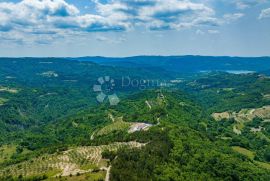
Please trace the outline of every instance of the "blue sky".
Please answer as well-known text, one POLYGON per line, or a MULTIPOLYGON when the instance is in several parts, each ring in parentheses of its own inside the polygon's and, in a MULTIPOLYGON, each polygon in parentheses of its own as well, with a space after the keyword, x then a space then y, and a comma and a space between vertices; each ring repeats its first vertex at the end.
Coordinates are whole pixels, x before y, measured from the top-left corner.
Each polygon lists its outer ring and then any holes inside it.
POLYGON ((0 0, 0 57, 9 56, 15 57, 26 56, 74 56, 118 56, 116 57, 139 55, 183 55, 244 56, 270 56, 270 0, 8 0, 0 0))

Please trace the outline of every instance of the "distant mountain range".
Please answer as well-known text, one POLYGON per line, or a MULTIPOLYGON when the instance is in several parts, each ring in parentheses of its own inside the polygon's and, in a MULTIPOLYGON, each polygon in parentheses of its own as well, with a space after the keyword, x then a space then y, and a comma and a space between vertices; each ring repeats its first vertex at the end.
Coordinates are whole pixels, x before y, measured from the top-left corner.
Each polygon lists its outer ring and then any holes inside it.
POLYGON ((69 58, 81 61, 89 61, 104 65, 116 66, 123 67, 135 67, 142 68, 153 67, 165 69, 165 70, 180 73, 192 73, 202 71, 222 71, 239 70, 250 71, 263 72, 270 73, 270 57, 227 57, 199 56, 137 56, 133 57, 120 58, 98 57, 87 57, 69 58))

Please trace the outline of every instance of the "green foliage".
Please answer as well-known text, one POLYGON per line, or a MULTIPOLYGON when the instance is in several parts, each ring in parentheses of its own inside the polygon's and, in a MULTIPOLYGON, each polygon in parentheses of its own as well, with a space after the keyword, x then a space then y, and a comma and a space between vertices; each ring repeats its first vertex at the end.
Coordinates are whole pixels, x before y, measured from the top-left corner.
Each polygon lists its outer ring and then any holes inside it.
POLYGON ((109 159, 111 161, 117 156, 117 152, 116 151, 104 150, 102 153, 102 158, 107 159, 109 159))
POLYGON ((269 179, 269 171, 263 169, 243 157, 240 157, 233 153, 230 148, 225 145, 219 145, 212 143, 209 139, 198 132, 185 127, 174 126, 165 134, 168 135, 167 140, 158 141, 158 134, 157 136, 157 140, 152 142, 140 151, 136 150, 127 150, 124 152, 119 153, 117 159, 113 161, 112 170, 112 180, 124 180, 131 178, 130 180, 149 180, 150 178, 154 180, 245 180, 243 179, 252 180, 265 180, 269 179), (166 147, 170 141, 171 143, 171 147, 166 147))

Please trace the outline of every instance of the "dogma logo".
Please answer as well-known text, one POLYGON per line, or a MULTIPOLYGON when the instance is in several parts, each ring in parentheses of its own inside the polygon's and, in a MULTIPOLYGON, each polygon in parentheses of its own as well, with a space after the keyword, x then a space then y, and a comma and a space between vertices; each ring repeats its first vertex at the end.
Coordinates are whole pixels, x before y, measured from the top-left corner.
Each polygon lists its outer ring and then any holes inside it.
POLYGON ((110 105, 115 106, 113 105, 117 105, 120 101, 120 100, 114 91, 115 83, 114 79, 112 79, 108 76, 104 76, 106 77, 99 77, 97 81, 99 83, 93 86, 93 91, 98 93, 97 98, 96 96, 98 102, 102 103, 108 98, 110 105))

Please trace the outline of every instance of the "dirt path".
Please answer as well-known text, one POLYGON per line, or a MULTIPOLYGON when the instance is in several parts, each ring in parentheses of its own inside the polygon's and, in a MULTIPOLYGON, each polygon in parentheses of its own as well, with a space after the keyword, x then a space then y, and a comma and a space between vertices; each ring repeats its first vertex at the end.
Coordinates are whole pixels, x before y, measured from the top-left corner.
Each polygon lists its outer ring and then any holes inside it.
POLYGON ((152 107, 148 101, 146 100, 145 102, 151 111, 152 107))
POLYGON ((115 122, 115 119, 112 114, 109 113, 108 115, 109 117, 112 121, 113 122, 115 122))
POLYGON ((111 165, 108 167, 102 167, 99 169, 107 171, 106 172, 106 174, 105 181, 109 181, 110 179, 109 180, 110 176, 111 165))
POLYGON ((105 181, 109 181, 110 179, 110 173, 111 167, 110 165, 107 169, 105 180, 105 181))
POLYGON ((94 131, 91 136, 90 139, 90 140, 94 140, 95 131, 94 131))

